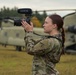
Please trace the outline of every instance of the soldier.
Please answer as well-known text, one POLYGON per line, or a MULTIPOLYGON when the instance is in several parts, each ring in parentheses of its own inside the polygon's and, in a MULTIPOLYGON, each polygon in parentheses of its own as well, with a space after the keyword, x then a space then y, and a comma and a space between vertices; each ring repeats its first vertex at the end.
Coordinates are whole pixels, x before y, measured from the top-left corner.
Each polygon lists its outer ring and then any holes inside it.
POLYGON ((45 36, 40 38, 39 36, 40 39, 37 39, 33 38, 37 35, 33 32, 33 24, 32 22, 30 26, 27 22, 23 21, 22 20, 22 25, 26 33, 25 39, 26 45, 26 52, 29 54, 34 56, 33 59, 32 75, 58 75, 59 73, 55 68, 56 63, 58 63, 60 59, 60 57, 62 53, 64 46, 64 40, 65 42, 64 36, 63 21, 63 19, 61 18, 62 17, 56 14, 52 14, 54 15, 47 16, 43 25, 44 31, 45 33, 49 34, 49 36, 45 36))

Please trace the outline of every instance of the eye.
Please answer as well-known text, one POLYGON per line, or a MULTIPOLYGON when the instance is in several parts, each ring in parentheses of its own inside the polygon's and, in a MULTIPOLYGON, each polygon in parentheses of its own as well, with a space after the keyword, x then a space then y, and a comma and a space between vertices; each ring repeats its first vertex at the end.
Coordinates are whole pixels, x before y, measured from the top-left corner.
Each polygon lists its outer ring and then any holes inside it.
POLYGON ((45 24, 48 24, 48 22, 45 22, 45 24))

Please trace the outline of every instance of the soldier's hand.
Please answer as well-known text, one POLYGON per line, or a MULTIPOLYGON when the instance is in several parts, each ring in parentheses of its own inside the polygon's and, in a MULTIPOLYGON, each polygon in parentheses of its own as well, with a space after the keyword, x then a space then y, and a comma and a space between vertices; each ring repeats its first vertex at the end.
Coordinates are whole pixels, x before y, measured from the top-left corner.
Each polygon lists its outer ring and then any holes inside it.
POLYGON ((31 21, 29 25, 26 21, 22 20, 21 24, 22 22, 22 26, 26 31, 31 32, 33 31, 33 23, 31 21))

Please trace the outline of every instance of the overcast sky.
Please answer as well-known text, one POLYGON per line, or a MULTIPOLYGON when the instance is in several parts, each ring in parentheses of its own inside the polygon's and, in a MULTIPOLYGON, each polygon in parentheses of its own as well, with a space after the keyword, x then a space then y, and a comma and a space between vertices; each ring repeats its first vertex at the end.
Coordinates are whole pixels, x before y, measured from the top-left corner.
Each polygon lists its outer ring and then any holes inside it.
MULTIPOLYGON (((15 7, 15 6, 19 8, 31 8, 33 10, 43 10, 56 9, 76 9, 76 0, 0 0, 0 8, 2 8, 4 6, 11 8, 15 7)), ((66 13, 68 13, 68 11, 63 12, 66 13)), ((70 10, 69 12, 71 12, 70 10)), ((62 13, 61 11, 60 13, 62 13)))

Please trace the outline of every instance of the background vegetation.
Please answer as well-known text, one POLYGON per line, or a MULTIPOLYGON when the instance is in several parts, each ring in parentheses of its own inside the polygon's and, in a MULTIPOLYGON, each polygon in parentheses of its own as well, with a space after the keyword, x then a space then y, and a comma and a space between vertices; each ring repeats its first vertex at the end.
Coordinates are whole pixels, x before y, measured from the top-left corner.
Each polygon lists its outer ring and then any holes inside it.
MULTIPOLYGON (((11 8, 3 6, 5 7, 1 8, 0 9, 0 18, 4 19, 4 18, 8 19, 6 18, 15 19, 21 19, 23 15, 22 15, 17 12, 18 8, 16 7, 11 8)), ((34 22, 35 28, 37 24, 37 27, 43 27, 41 26, 44 20, 47 15, 46 11, 42 11, 44 12, 41 14, 37 11, 35 11, 33 12, 31 18, 32 16, 32 21, 34 22), (35 23, 35 21, 36 21, 36 22, 35 23)))
MULTIPOLYGON (((10 46, 4 47, 1 45, 0 46, 0 75, 31 75, 32 60, 32 56, 28 55, 25 51, 26 50, 22 50, 21 52, 16 51, 14 47, 10 46)), ((68 55, 66 54, 62 56, 60 61, 56 66, 57 70, 59 70, 60 74, 61 75, 76 75, 76 55, 68 55)))

